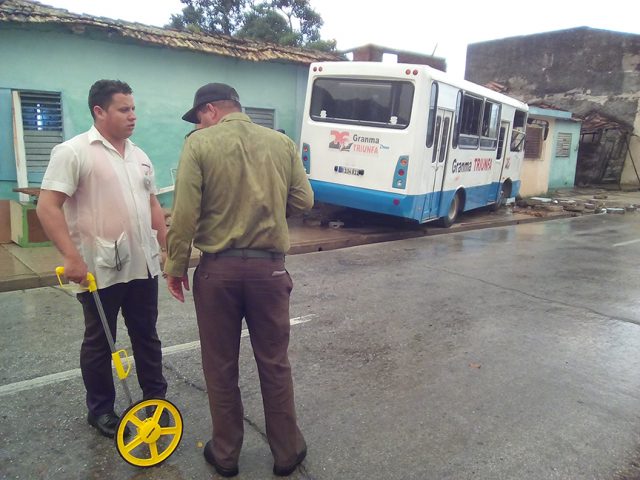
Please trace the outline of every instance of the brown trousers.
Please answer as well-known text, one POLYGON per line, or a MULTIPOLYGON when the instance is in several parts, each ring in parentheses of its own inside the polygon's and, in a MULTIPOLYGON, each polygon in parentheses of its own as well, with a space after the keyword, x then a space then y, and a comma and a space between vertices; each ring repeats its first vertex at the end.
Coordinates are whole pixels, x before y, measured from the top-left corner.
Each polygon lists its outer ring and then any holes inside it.
POLYGON ((287 352, 290 332, 289 303, 292 281, 282 259, 223 257, 207 254, 202 256, 194 275, 193 292, 200 337, 203 369, 206 382, 213 427, 212 441, 214 458, 221 467, 231 468, 237 465, 243 439, 243 408, 239 386, 239 369, 238 364, 242 318, 246 320, 258 370, 263 401, 267 437, 276 465, 294 465, 297 456, 306 446, 296 420, 292 376, 287 352))

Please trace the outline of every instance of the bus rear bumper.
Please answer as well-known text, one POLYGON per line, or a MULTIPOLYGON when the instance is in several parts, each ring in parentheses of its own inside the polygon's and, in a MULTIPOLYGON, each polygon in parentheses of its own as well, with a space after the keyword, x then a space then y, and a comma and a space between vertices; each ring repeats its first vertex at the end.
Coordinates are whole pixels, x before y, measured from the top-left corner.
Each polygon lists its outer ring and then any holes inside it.
MULTIPOLYGON (((415 220, 422 223, 447 215, 450 204, 458 189, 418 195, 406 195, 390 192, 385 192, 343 185, 315 180, 310 180, 314 193, 316 201, 324 203, 415 220), (428 210, 430 204, 432 209, 428 210)), ((474 187, 464 188, 465 198, 463 210, 466 211, 487 206, 495 202, 500 184, 495 182, 491 184, 474 187)), ((521 182, 517 180, 512 183, 511 197, 516 196, 519 192, 521 182)))
POLYGON ((314 191, 315 201, 340 206, 416 220, 420 219, 426 195, 406 195, 389 192, 385 192, 349 186, 314 180, 309 180, 314 191))

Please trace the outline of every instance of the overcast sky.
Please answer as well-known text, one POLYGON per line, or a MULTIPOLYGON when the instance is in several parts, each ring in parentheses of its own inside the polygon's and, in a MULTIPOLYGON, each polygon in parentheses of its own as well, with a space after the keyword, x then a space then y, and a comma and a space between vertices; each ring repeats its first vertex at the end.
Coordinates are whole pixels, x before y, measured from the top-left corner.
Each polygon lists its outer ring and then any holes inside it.
MULTIPOLYGON (((337 40, 338 49, 343 50, 369 43, 373 43, 396 49, 435 55, 446 58, 449 72, 461 78, 464 73, 466 44, 487 40, 583 26, 640 34, 640 8, 631 0, 609 0, 598 4, 577 0, 537 0, 533 2, 523 2, 516 0, 493 0, 489 2, 474 0, 446 0, 439 2, 430 2, 423 0, 394 0, 387 2, 375 2, 371 0, 311 0, 311 4, 324 20, 322 38, 337 40)), ((160 26, 167 24, 171 14, 180 13, 183 6, 179 0, 43 0, 42 3, 76 12, 160 26)))

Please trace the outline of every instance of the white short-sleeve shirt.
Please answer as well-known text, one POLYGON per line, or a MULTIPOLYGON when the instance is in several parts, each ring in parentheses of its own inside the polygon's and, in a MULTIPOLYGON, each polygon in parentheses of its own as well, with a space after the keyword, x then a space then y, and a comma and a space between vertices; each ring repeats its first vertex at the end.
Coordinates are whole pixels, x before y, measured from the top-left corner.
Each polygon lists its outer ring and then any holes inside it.
POLYGON ((156 237, 157 233, 151 226, 150 196, 156 193, 153 165, 147 155, 130 140, 126 139, 124 159, 117 151, 93 126, 90 130, 54 147, 42 184, 40 188, 64 193, 69 197, 64 204, 64 212, 71 236, 79 252, 96 278, 98 288, 103 288, 116 284, 158 275, 160 271, 159 245, 156 237))

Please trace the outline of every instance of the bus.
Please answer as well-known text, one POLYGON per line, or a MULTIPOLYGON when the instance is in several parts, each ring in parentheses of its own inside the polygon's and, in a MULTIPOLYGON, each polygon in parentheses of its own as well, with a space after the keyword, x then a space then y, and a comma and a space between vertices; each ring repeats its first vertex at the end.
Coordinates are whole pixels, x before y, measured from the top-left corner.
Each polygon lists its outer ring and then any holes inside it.
POLYGON ((312 63, 310 67, 300 139, 302 161, 318 202, 410 219, 422 223, 439 219, 445 227, 451 226, 461 212, 488 206, 497 209, 506 199, 517 195, 520 185, 520 174, 524 153, 524 140, 528 106, 522 102, 465 80, 454 80, 446 73, 424 65, 345 61, 312 63))

